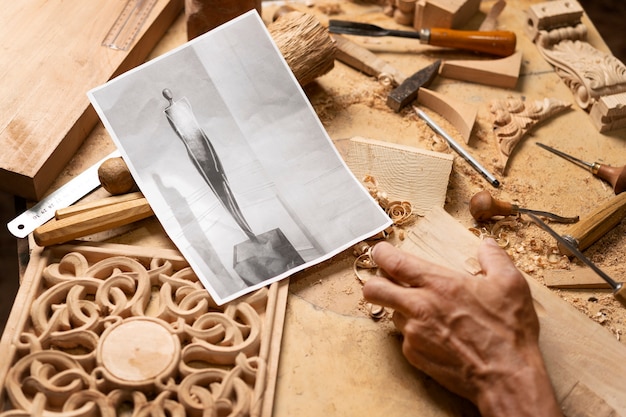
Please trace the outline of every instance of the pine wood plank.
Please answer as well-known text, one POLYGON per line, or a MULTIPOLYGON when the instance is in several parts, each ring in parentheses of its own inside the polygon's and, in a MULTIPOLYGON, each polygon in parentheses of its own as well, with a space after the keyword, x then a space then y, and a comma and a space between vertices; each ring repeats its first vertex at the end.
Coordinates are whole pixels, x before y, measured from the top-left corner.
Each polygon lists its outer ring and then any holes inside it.
MULTIPOLYGON (((540 346, 560 404, 565 416, 583 416, 606 417, 626 414, 626 398, 623 394, 626 378, 623 365, 626 348, 601 326, 586 317, 569 304, 561 299, 531 277, 527 276, 541 325, 540 346)), ((468 265, 477 265, 476 254, 480 240, 442 209, 434 207, 431 212, 417 223, 409 233, 409 239, 405 239, 402 248, 437 263, 459 270, 468 271, 468 265)))
POLYGON ((90 106, 86 94, 88 90, 143 62, 149 53, 182 9, 183 0, 158 0, 130 49, 126 51, 114 50, 101 44, 110 28, 126 4, 126 0, 99 2, 88 1, 82 2, 55 0, 27 0, 18 2, 5 0, 1 2, 0 27, 0 77, 4 86, 0 108, 0 190, 29 199, 39 200, 98 121, 97 115, 90 106))
POLYGON ((360 181, 368 175, 373 177, 377 181, 380 190, 385 192, 391 200, 398 200, 410 202, 415 213, 419 215, 425 214, 434 206, 443 207, 453 162, 453 155, 442 153, 360 137, 355 137, 350 140, 348 148, 342 154, 347 165, 360 181))

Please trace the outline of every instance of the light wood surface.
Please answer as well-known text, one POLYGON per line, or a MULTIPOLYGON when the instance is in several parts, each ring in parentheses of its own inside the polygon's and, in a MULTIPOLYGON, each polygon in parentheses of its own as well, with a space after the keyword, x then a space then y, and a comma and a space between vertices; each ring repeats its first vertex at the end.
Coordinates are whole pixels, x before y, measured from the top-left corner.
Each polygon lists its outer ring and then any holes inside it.
MULTIPOLYGON (((597 324, 588 320, 564 301, 556 297, 534 279, 527 276, 540 323, 540 346, 560 404, 565 416, 584 415, 599 417, 608 417, 616 415, 626 415, 626 398, 623 394, 623 388, 626 383, 623 362, 626 355, 626 348, 597 324)), ((475 263, 479 240, 442 209, 435 208, 408 232, 415 238, 409 238, 401 245, 403 249, 436 263, 461 271, 467 271, 466 265, 475 263)))
POLYGON ((3 98, 0 102, 0 186, 6 192, 33 200, 41 198, 53 181, 62 171, 98 120, 96 113, 90 106, 86 92, 114 76, 142 63, 182 9, 182 0, 158 0, 128 51, 116 50, 101 44, 127 1, 79 2, 56 0, 32 0, 23 2, 2 1, 0 19, 0 75, 4 87, 3 98))

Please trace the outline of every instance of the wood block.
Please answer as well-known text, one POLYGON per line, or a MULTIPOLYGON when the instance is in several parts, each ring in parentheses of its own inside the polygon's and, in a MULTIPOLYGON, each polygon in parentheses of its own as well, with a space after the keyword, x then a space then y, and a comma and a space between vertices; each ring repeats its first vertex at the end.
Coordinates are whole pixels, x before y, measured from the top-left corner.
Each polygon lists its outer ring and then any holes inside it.
POLYGON ((417 4, 416 5, 415 17, 413 25, 415 29, 419 30, 423 28, 459 28, 465 24, 479 9, 481 0, 426 0, 417 4))
MULTIPOLYGON (((610 289, 611 287, 599 275, 589 268, 572 267, 570 270, 552 270, 546 271, 544 279, 546 286, 554 288, 573 289, 610 289)), ((610 276, 614 276, 608 268, 605 271, 610 276)))
POLYGON ((356 177, 360 180, 369 175, 376 180, 381 191, 385 192, 391 200, 398 200, 411 202, 414 214, 424 215, 434 206, 443 207, 453 163, 452 155, 360 137, 350 138, 350 140, 342 154, 346 163, 356 177))
POLYGON ((577 1, 573 0, 556 0, 554 1, 546 1, 530 6, 527 12, 528 20, 527 18, 526 32, 531 39, 535 39, 536 35, 541 31, 550 30, 565 27, 573 27, 580 23, 583 13, 583 9, 577 1))
POLYGON ((442 63, 439 74, 444 77, 498 87, 507 88, 514 88, 518 82, 522 59, 522 52, 518 51, 508 57, 492 60, 449 60, 442 63))
POLYGON ((149 53, 182 9, 183 0, 158 0, 128 51, 117 50, 101 45, 107 33, 123 9, 125 1, 97 2, 79 2, 56 0, 33 0, 25 2, 3 1, 0 17, 0 73, 4 84, 11 87, 5 89, 0 107, 0 190, 32 200, 40 199, 99 120, 85 95, 88 90, 143 62, 149 53))
MULTIPOLYGON (((626 348, 609 332, 577 310, 531 277, 524 275, 530 287, 541 327, 540 347, 559 402, 564 415, 573 416, 611 417, 626 414, 626 397, 622 394, 626 382, 626 375, 621 364, 626 354, 626 348)), ((429 214, 419 220, 408 233, 410 238, 403 240, 402 249, 439 264, 462 271, 468 271, 468 265, 477 265, 476 254, 480 240, 441 208, 434 208, 429 214)))
POLYGON ((455 99, 425 88, 419 90, 418 98, 418 102, 439 114, 452 124, 462 136, 466 143, 468 144, 471 134, 479 109, 475 106, 455 99))
POLYGON ((288 286, 287 279, 222 306, 217 306, 179 253, 173 250, 110 244, 77 244, 53 247, 33 254, 0 343, 0 409, 24 415, 70 415, 80 409, 92 408, 94 415, 124 415, 123 410, 134 415, 189 415, 202 414, 217 415, 229 410, 227 414, 271 416, 288 286), (62 383, 58 383, 60 374, 65 374, 62 383))
POLYGON ((600 132, 607 132, 621 128, 626 127, 626 92, 600 97, 593 105, 590 112, 591 121, 600 132))

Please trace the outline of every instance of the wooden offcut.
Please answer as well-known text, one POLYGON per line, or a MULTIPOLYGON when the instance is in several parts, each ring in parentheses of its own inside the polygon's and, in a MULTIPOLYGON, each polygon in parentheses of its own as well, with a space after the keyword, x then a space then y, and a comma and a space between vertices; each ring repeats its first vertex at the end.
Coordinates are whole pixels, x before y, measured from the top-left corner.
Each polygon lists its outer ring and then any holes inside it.
POLYGON ((415 29, 430 28, 434 27, 441 28, 458 28, 465 24, 474 14, 478 12, 480 5, 480 0, 419 0, 416 4, 413 26, 415 29))
POLYGON ((478 112, 477 106, 460 101, 452 97, 441 94, 426 88, 421 88, 418 94, 418 103, 426 107, 439 114, 452 124, 462 136, 465 142, 468 144, 478 112))
POLYGON ((380 187, 391 199, 408 201, 412 204, 414 212, 419 215, 425 215, 433 206, 444 207, 446 194, 453 162, 453 155, 361 137, 355 137, 350 139, 349 143, 341 153, 350 169, 358 179, 362 180, 366 175, 374 178, 380 187))
POLYGON ((440 69, 439 74, 443 77, 498 87, 507 88, 513 88, 516 86, 520 72, 522 60, 522 52, 519 51, 508 57, 491 60, 448 60, 443 62, 440 69))
POLYGON ((99 120, 86 95, 88 90, 142 63, 182 9, 182 0, 158 0, 128 51, 116 50, 101 44, 127 1, 109 1, 101 2, 87 1, 33 0, 28 2, 2 1, 0 17, 0 78, 3 84, 3 98, 0 105, 0 190, 32 200, 40 199, 99 120))

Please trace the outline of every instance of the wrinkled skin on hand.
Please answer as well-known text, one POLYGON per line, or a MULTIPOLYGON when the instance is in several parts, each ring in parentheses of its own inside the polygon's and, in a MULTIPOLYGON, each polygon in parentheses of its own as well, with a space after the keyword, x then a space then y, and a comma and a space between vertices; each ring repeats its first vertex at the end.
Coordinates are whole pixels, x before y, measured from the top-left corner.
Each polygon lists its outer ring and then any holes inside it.
POLYGON ((393 322, 404 337, 402 348, 403 353, 410 363, 432 377, 448 389, 474 402, 484 416, 561 416, 538 346, 539 324, 528 285, 508 256, 492 239, 487 239, 479 246, 478 259, 482 272, 476 276, 451 270, 408 254, 387 243, 380 243, 373 248, 372 257, 384 275, 371 278, 363 288, 364 296, 369 302, 394 309, 393 322))

